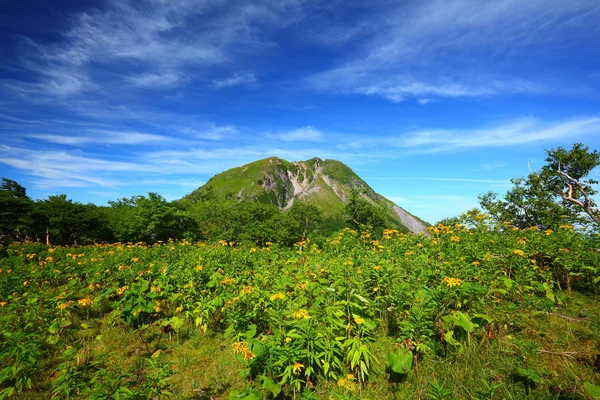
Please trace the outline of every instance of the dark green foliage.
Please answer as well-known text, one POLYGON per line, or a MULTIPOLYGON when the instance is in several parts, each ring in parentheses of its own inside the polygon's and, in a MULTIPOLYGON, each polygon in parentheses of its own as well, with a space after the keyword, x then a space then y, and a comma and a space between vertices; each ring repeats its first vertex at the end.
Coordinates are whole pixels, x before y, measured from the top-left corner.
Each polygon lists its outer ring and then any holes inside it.
POLYGON ((570 151, 560 147, 547 151, 546 163, 539 171, 530 173, 527 178, 511 179, 514 186, 501 200, 496 194, 491 192, 480 197, 480 205, 485 210, 495 219, 500 222, 509 221, 515 226, 521 228, 536 226, 543 228, 551 228, 565 224, 582 224, 590 220, 596 223, 600 223, 600 215, 592 197, 597 191, 591 186, 599 183, 592 179, 585 179, 594 168, 600 165, 600 154, 595 150, 590 152, 588 147, 576 143, 570 151))
POLYGON ((41 201, 37 203, 37 209, 38 223, 41 223, 42 232, 46 232, 49 243, 62 245, 71 244, 93 243, 104 239, 103 231, 105 226, 104 215, 97 206, 90 204, 86 205, 68 200, 64 194, 63 195, 49 196, 47 200, 41 201))
POLYGON ((22 240, 27 239, 27 216, 33 207, 33 202, 26 194, 26 190, 16 182, 8 179, 2 178, 2 183, 0 186, 0 240, 22 240))
POLYGON ((171 238, 194 238, 197 234, 197 227, 196 223, 189 213, 155 193, 149 193, 148 197, 142 196, 134 196, 128 199, 124 198, 114 202, 110 202, 111 206, 107 211, 110 229, 118 241, 129 242, 143 241, 152 243, 160 240, 165 241, 171 238))
POLYGON ((385 209, 375 206, 363 197, 361 192, 353 189, 344 209, 347 221, 350 226, 355 229, 359 229, 363 226, 369 226, 375 229, 385 227, 387 213, 385 209))

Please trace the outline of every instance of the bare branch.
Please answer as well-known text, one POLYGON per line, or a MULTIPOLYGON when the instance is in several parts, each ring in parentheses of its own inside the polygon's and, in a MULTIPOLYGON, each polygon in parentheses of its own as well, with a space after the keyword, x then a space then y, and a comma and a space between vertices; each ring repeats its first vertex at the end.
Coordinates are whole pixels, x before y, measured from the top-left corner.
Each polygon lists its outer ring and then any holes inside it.
POLYGON ((589 189, 588 185, 572 177, 567 173, 561 170, 560 163, 559 164, 557 172, 565 179, 568 189, 566 193, 560 193, 560 197, 564 200, 572 203, 582 208, 585 213, 596 223, 600 223, 600 213, 598 208, 592 206, 593 203, 590 198, 586 190, 589 189), (583 201, 577 199, 573 197, 573 191, 576 186, 584 199, 583 201))

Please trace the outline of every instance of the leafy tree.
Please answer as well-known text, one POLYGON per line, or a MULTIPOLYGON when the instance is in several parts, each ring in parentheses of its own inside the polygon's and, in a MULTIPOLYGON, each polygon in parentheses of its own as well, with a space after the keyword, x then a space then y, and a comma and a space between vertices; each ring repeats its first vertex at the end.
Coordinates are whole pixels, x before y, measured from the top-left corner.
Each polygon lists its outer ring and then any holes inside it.
POLYGON ((22 240, 27 239, 28 229, 28 223, 27 216, 34 206, 33 202, 26 194, 26 189, 13 180, 2 178, 2 182, 0 185, 0 239, 17 240, 22 240))
POLYGON ((347 223, 354 229, 360 229, 361 226, 369 226, 375 229, 385 227, 387 216, 385 210, 377 207, 372 204, 362 196, 363 192, 353 189, 344 209, 347 223))
POLYGON ((47 234, 46 239, 48 243, 63 245, 75 243, 76 244, 96 242, 102 239, 102 229, 105 224, 103 220, 103 215, 96 205, 90 204, 86 205, 67 199, 65 194, 50 196, 45 200, 37 202, 36 206, 38 229, 43 227, 47 234))
POLYGON ((527 178, 511 179, 514 187, 506 193, 503 199, 499 199, 497 194, 490 192, 480 197, 480 205, 498 221, 510 221, 515 226, 521 228, 532 226, 538 226, 542 228, 548 228, 567 223, 580 224, 591 221, 600 224, 600 215, 596 204, 592 196, 597 193, 593 186, 599 182, 592 179, 586 179, 589 174, 596 166, 600 165, 600 154, 581 144, 575 144, 571 150, 560 147, 547 151, 546 163, 539 171, 531 172, 527 178))
POLYGON ((133 196, 129 198, 125 198, 108 203, 112 206, 107 211, 110 227, 116 239, 120 241, 129 242, 143 241, 152 243, 160 240, 165 241, 169 239, 188 238, 193 238, 197 231, 197 226, 190 213, 179 207, 174 203, 170 203, 163 197, 155 193, 150 193, 146 196, 133 196))
POLYGON ((298 239, 304 241, 309 233, 316 231, 319 228, 323 221, 323 212, 313 205, 296 201, 289 210, 288 214, 290 218, 291 233, 294 237, 294 241, 298 239))

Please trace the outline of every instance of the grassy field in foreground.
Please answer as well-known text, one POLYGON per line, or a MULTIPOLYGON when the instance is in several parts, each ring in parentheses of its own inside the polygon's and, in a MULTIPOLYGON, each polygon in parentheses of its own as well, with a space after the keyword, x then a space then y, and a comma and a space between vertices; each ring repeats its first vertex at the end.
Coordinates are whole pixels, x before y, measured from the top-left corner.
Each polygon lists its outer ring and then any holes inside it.
POLYGON ((321 398, 344 399, 594 399, 600 394, 600 237, 578 234, 570 225, 546 232, 535 229, 520 230, 507 225, 493 230, 482 216, 474 228, 439 226, 431 228, 429 237, 385 231, 382 240, 374 240, 369 234, 346 230, 319 245, 306 241, 289 250, 272 243, 263 248, 224 242, 212 244, 181 242, 52 247, 34 243, 16 244, 0 248, 0 398, 57 399, 160 398, 197 399, 321 398))

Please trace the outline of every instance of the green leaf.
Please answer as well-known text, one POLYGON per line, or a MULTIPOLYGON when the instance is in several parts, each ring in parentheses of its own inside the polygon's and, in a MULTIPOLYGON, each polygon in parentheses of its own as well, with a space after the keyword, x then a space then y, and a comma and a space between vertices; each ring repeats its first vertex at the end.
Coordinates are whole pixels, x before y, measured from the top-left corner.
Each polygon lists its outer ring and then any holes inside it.
POLYGON ((245 333, 245 335, 246 339, 250 339, 254 337, 256 335, 257 329, 257 325, 255 324, 251 324, 253 325, 250 325, 245 333))
POLYGON ((390 367, 395 373, 402 374, 407 374, 412 369, 413 361, 413 355, 411 351, 406 348, 402 348, 394 352, 387 353, 388 363, 390 367))
POLYGON ((460 327, 464 329, 466 332, 471 333, 474 329, 480 325, 473 323, 468 315, 459 311, 454 315, 453 314, 452 319, 455 325, 460 327))
POLYGON ((555 302, 555 296, 547 282, 544 282, 543 284, 543 288, 545 292, 546 296, 551 302, 555 302))
POLYGON ((275 383, 272 378, 271 378, 267 376, 261 376, 262 384, 262 388, 271 392, 274 398, 275 397, 281 392, 281 385, 275 383))
POLYGON ((586 390, 588 394, 589 395, 596 400, 600 399, 600 387, 598 386, 596 386, 588 382, 586 382, 585 385, 586 390))
POLYGON ((59 321, 54 321, 50 326, 48 329, 51 334, 57 334, 60 330, 60 328, 59 321))

